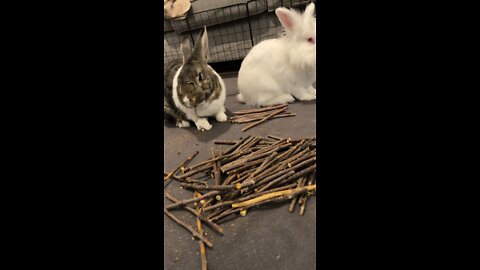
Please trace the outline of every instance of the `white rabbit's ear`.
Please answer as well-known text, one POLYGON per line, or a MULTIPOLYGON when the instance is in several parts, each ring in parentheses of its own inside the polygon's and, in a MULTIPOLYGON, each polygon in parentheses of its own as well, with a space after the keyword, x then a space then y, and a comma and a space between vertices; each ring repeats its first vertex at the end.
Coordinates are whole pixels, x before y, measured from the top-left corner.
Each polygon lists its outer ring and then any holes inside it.
POLYGON ((281 23, 284 28, 288 31, 293 31, 293 30, 295 27, 297 22, 295 16, 294 12, 282 7, 278 8, 277 8, 275 12, 281 23))
POLYGON ((306 8, 304 14, 306 15, 303 15, 309 18, 313 18, 314 17, 315 9, 315 5, 313 2, 309 4, 306 8))
POLYGON ((189 60, 192 55, 192 46, 191 42, 189 38, 186 37, 182 40, 181 45, 181 50, 183 58, 183 62, 184 64, 189 61, 189 60))
POLYGON ((196 59, 202 61, 207 62, 208 56, 208 37, 206 27, 204 27, 198 37, 195 46, 193 56, 196 59))

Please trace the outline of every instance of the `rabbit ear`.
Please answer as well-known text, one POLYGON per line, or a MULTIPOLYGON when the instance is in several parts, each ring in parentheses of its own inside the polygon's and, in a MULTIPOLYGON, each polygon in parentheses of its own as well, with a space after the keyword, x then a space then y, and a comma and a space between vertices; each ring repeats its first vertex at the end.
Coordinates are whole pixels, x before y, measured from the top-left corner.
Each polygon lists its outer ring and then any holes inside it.
POLYGON ((181 45, 181 49, 183 57, 183 61, 184 65, 187 61, 188 62, 192 55, 192 45, 189 38, 185 37, 182 41, 181 45))
POLYGON ((195 44, 194 52, 192 57, 198 60, 205 62, 207 62, 208 56, 208 37, 206 27, 204 27, 199 35, 195 44))
POLYGON ((310 18, 314 17, 315 9, 315 5, 313 2, 311 3, 307 6, 305 10, 304 15, 305 16, 309 18, 310 18))
POLYGON ((277 8, 275 12, 281 23, 284 28, 288 31, 293 31, 296 25, 295 15, 294 12, 291 11, 285 8, 281 7, 282 8, 277 8))

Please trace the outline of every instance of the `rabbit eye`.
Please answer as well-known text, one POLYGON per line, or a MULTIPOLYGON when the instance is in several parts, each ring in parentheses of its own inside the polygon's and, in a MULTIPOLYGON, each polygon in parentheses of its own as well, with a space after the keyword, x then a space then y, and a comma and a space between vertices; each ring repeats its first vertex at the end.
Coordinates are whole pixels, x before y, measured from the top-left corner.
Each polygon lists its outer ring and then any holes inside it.
POLYGON ((312 43, 314 43, 314 39, 311 37, 307 39, 307 42, 312 43))

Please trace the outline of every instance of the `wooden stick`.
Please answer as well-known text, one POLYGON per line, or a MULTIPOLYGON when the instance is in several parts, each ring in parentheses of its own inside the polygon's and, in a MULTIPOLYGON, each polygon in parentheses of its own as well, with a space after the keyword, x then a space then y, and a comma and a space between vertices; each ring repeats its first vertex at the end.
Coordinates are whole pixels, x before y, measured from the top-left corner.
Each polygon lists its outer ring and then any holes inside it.
POLYGON ((166 215, 178 224, 188 230, 191 234, 199 239, 204 242, 207 246, 212 247, 213 245, 209 240, 202 235, 201 235, 195 230, 181 220, 170 212, 165 208, 164 209, 164 214, 166 215))
MULTIPOLYGON (((234 116, 228 119, 231 120, 247 119, 256 118, 261 118, 268 115, 272 111, 267 111, 265 112, 255 113, 240 115, 234 116)), ((287 111, 283 114, 292 114, 292 112, 287 111)))
MULTIPOLYGON (((241 123, 239 124, 254 122, 263 119, 263 117, 258 117, 256 118, 243 118, 235 120, 231 120, 228 122, 237 123, 241 123)), ((297 115, 294 113, 290 113, 288 114, 282 114, 271 117, 271 119, 284 118, 289 117, 293 117, 297 115)))
POLYGON ((232 145, 234 145, 239 142, 237 141, 229 141, 217 140, 212 141, 214 142, 214 144, 232 145))
POLYGON ((277 140, 281 140, 283 139, 272 135, 267 135, 268 138, 271 138, 277 140))
POLYGON ((241 151, 244 147, 244 146, 248 144, 252 141, 255 140, 256 137, 254 136, 252 136, 246 140, 236 148, 233 152, 234 153, 241 151))
MULTIPOLYGON (((207 260, 205 246, 203 242, 204 241, 198 240, 200 250, 201 258, 201 270, 207 270, 207 260)), ((196 223, 199 234, 203 235, 203 232, 200 220, 197 216, 196 223)))
MULTIPOLYGON (((192 208, 187 206, 184 206, 184 208, 197 217, 202 221, 208 225, 214 230, 219 233, 223 235, 224 231, 223 228, 213 222, 207 218, 202 216, 199 212, 192 208)), ((181 200, 179 200, 167 192, 166 191, 165 196, 166 198, 175 203, 179 202, 181 200)))
POLYGON ((274 151, 265 159, 264 159, 263 163, 249 176, 252 178, 254 177, 261 172, 268 166, 272 159, 273 160, 278 154, 278 152, 274 151))
POLYGON ((302 157, 291 162, 289 162, 287 163, 288 167, 296 167, 300 165, 298 164, 303 164, 307 161, 312 160, 316 160, 316 151, 313 151, 306 155, 305 155, 302 157))
MULTIPOLYGON (((221 185, 216 185, 206 186, 191 184, 182 184, 183 188, 188 188, 196 190, 212 190, 223 191, 228 190, 241 189, 252 185, 255 183, 252 181, 248 182, 245 182, 241 184, 221 185)), ((292 174, 286 174, 289 176, 292 174)))
POLYGON ((309 167, 304 169, 304 170, 298 172, 286 179, 276 184, 282 184, 289 183, 290 181, 298 179, 300 177, 308 174, 315 171, 316 169, 316 164, 313 164, 313 165, 309 167))
POLYGON ((243 157, 232 162, 226 164, 221 167, 222 172, 224 172, 240 167, 246 163, 247 162, 258 159, 267 156, 269 156, 272 152, 279 151, 281 147, 277 147, 270 150, 266 151, 259 150, 255 152, 254 152, 247 156, 243 156, 243 157))
POLYGON ((222 218, 231 214, 236 213, 234 212, 239 212, 243 210, 242 208, 237 208, 239 209, 228 209, 222 212, 220 212, 220 214, 215 216, 210 219, 213 221, 217 221, 222 218))
POLYGON ((252 194, 248 196, 243 197, 236 200, 233 200, 221 202, 211 206, 209 206, 203 209, 204 212, 210 211, 219 207, 228 205, 241 202, 244 201, 258 197, 262 195, 277 191, 279 191, 289 189, 297 186, 297 183, 296 183, 284 186, 273 189, 266 192, 261 192, 252 194))
POLYGON ((186 177, 188 178, 182 180, 181 182, 191 183, 195 183, 205 185, 209 184, 206 182, 208 181, 205 181, 193 179, 189 177, 186 177))
POLYGON ((238 152, 231 153, 229 157, 225 159, 221 159, 221 163, 226 164, 236 160, 237 159, 242 156, 252 153, 252 149, 248 149, 246 150, 242 150, 238 152))
POLYGON ((199 197, 185 200, 180 201, 176 203, 169 205, 165 207, 168 210, 170 210, 178 207, 184 205, 191 203, 198 202, 204 199, 216 196, 217 195, 222 193, 219 191, 213 191, 208 193, 207 193, 199 197))
POLYGON ((283 108, 270 114, 261 120, 258 121, 253 123, 242 129, 243 133, 244 132, 260 124, 265 122, 275 115, 279 114, 285 110, 287 108, 283 108))
MULTIPOLYGON (((214 179, 214 183, 215 185, 219 185, 220 183, 220 175, 221 177, 220 168, 220 163, 217 159, 217 161, 213 162, 213 167, 214 179)), ((215 156, 215 152, 213 147, 211 147, 211 153, 212 159, 216 158, 215 156)))
POLYGON ((298 192, 305 191, 307 191, 316 189, 316 185, 310 185, 312 186, 307 186, 299 188, 293 189, 274 192, 268 193, 250 200, 239 203, 232 204, 232 208, 236 208, 243 207, 259 202, 276 197, 288 195, 292 196, 294 194, 298 192))
POLYGON ((188 164, 199 152, 200 151, 196 151, 195 153, 190 156, 175 169, 169 173, 165 178, 164 176, 164 181, 168 180, 169 178, 179 170, 185 166, 185 164, 188 164))
POLYGON ((186 169, 185 170, 184 172, 190 171, 203 165, 206 165, 215 161, 220 160, 227 158, 228 158, 234 155, 235 154, 225 154, 224 152, 224 154, 217 157, 213 159, 207 160, 205 161, 190 167, 186 169))
POLYGON ((295 173, 296 172, 292 170, 290 171, 289 171, 283 175, 272 181, 267 183, 265 186, 259 188, 257 191, 260 192, 267 190, 270 187, 289 177, 295 173))
POLYGON ((290 199, 294 196, 296 196, 307 191, 306 189, 299 189, 301 190, 296 190, 291 193, 292 194, 287 194, 255 202, 249 204, 245 206, 237 208, 232 208, 222 212, 221 214, 212 218, 212 220, 219 221, 220 219, 225 217, 231 214, 236 212, 240 212, 246 210, 250 208, 271 202, 279 202, 290 199))
MULTIPOLYGON (((289 208, 289 212, 293 213, 292 212, 294 211, 296 203, 298 199, 298 196, 295 196, 292 200, 290 205, 289 208)), ((300 187, 302 187, 305 182, 305 178, 303 177, 301 178, 297 181, 297 188, 300 187)))
MULTIPOLYGON (((300 215, 303 216, 305 211, 306 205, 309 197, 307 192, 303 196, 303 198, 300 210, 300 215)), ((312 185, 315 174, 312 173, 309 177, 308 185, 312 185)))
POLYGON ((288 104, 279 104, 281 105, 270 106, 257 109, 252 109, 244 110, 236 112, 232 112, 236 115, 241 115, 255 113, 269 111, 281 108, 284 108, 288 106, 288 104))
POLYGON ((247 136, 239 141, 234 145, 230 148, 224 152, 223 153, 224 156, 228 154, 233 152, 235 150, 242 144, 252 136, 250 135, 247 136))
POLYGON ((181 175, 177 176, 178 178, 183 179, 196 174, 206 171, 213 167, 213 165, 211 164, 206 164, 202 167, 198 168, 194 170, 191 170, 191 168, 188 172, 181 175))

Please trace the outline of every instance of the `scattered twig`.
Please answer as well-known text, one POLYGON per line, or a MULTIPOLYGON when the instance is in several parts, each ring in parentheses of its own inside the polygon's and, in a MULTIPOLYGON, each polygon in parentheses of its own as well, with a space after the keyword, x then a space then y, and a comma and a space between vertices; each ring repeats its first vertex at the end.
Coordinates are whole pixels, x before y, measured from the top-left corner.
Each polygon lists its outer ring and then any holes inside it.
POLYGON ((272 113, 260 120, 251 124, 246 127, 242 128, 242 132, 243 130, 244 132, 260 124, 265 122, 274 116, 281 113, 285 111, 285 108, 281 109, 272 113))
POLYGON ((192 160, 199 152, 197 151, 189 157, 183 162, 175 169, 169 173, 168 174, 168 175, 164 177, 164 181, 168 180, 168 179, 178 171, 180 170, 184 171, 181 169, 192 160))
MULTIPOLYGON (((184 208, 197 217, 200 218, 201 221, 207 224, 218 233, 223 234, 224 229, 207 218, 202 216, 199 212, 192 208, 191 207, 185 206, 184 208)), ((171 201, 175 203, 176 203, 181 201, 177 199, 167 192, 166 194, 165 192, 165 197, 171 201)))
POLYGON ((202 241, 210 247, 214 246, 213 245, 207 238, 200 234, 195 230, 188 225, 173 214, 170 212, 165 208, 164 209, 164 214, 166 215, 178 224, 189 231, 192 235, 196 237, 202 241))

